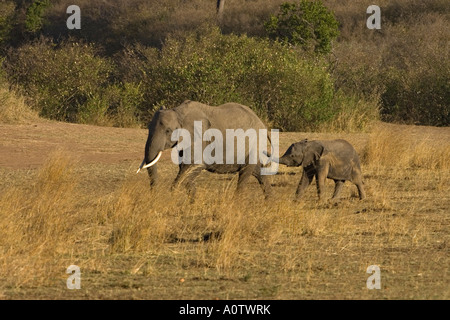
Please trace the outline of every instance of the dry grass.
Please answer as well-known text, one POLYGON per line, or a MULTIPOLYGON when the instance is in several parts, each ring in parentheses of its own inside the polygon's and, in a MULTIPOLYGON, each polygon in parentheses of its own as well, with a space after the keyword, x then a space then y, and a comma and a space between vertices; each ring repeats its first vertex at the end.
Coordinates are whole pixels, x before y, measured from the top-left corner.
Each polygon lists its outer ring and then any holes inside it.
MULTIPOLYGON (((105 174, 104 166, 87 170, 61 152, 53 155, 42 168, 23 181, 33 181, 20 185, 2 185, 0 200, 0 255, 1 293, 6 299, 24 296, 38 298, 114 298, 177 299, 181 298, 264 299, 342 298, 359 299, 386 298, 449 299, 447 270, 448 266, 449 203, 448 142, 440 147, 426 142, 425 136, 420 139, 406 130, 396 134, 387 128, 372 132, 365 143, 357 148, 364 150, 363 163, 368 200, 357 201, 356 187, 346 184, 340 203, 317 202, 315 188, 311 186, 304 201, 294 205, 292 198, 299 176, 284 168, 272 180, 276 196, 273 201, 263 202, 261 190, 255 181, 249 183, 249 190, 236 199, 232 197, 236 178, 204 173, 198 181, 198 194, 193 204, 182 190, 170 191, 169 186, 176 170, 169 162, 161 164, 162 185, 149 192, 146 176, 132 174, 133 164, 121 166, 121 182, 103 180, 108 187, 101 191, 90 188, 91 184, 105 174), (370 265, 380 265, 383 290, 370 291, 365 288, 366 268, 370 265), (82 290, 65 289, 65 269, 72 264, 80 266, 82 273, 82 290)), ((332 184, 327 183, 327 193, 332 194, 332 184)), ((282 135, 282 145, 291 143, 282 135)))
POLYGON ((1 247, 2 251, 0 262, 3 280, 6 285, 22 286, 27 284, 38 285, 45 284, 58 273, 54 266, 64 260, 64 255, 70 253, 73 243, 76 238, 77 218, 76 201, 74 190, 76 183, 76 179, 71 168, 69 159, 55 154, 38 173, 34 181, 28 185, 21 187, 12 187, 3 192, 0 201, 1 212, 0 227, 2 231, 1 247))
POLYGON ((401 130, 393 131, 385 127, 376 127, 370 134, 369 140, 363 152, 362 157, 363 161, 370 166, 380 167, 390 167, 406 169, 418 168, 422 169, 438 171, 449 171, 450 147, 448 143, 441 144, 434 141, 434 137, 426 136, 412 137, 407 127, 401 130))
POLYGON ((24 98, 13 91, 9 90, 2 85, 0 85, 0 123, 16 124, 21 123, 26 123, 38 119, 38 114, 27 105, 26 104, 24 98))

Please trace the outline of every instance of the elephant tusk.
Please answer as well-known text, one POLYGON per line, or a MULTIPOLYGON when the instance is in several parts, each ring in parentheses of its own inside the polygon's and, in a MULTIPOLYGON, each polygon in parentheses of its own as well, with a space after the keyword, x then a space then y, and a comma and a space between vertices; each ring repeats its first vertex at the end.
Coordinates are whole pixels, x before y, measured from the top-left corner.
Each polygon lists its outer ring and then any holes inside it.
POLYGON ((136 174, 140 172, 140 171, 144 165, 145 163, 145 159, 144 159, 138 169, 136 173, 136 174))
POLYGON ((160 151, 154 160, 148 164, 146 164, 146 165, 141 168, 143 169, 148 168, 154 165, 158 161, 162 154, 162 151, 160 151))

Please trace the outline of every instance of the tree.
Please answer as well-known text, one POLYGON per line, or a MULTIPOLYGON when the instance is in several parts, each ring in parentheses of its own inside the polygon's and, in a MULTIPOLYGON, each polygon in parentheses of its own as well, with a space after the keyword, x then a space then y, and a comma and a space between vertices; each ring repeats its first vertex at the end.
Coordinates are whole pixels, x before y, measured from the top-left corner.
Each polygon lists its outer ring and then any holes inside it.
POLYGON ((294 45, 299 45, 308 50, 312 49, 317 53, 328 53, 331 49, 331 41, 336 38, 338 34, 338 22, 331 11, 326 8, 321 1, 310 1, 302 0, 297 3, 283 3, 280 7, 280 12, 276 16, 272 15, 265 25, 266 30, 270 38, 279 40, 294 45))
POLYGON ((44 15, 45 11, 50 5, 50 0, 35 0, 27 9, 26 15, 25 26, 26 30, 31 33, 36 33, 41 30, 44 24, 44 15))

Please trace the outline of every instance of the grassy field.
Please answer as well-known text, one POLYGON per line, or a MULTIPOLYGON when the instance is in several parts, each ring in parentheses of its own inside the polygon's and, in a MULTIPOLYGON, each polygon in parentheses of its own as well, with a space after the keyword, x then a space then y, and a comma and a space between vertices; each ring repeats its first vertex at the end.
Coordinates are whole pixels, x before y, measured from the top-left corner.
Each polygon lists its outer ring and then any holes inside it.
MULTIPOLYGON (((77 0, 82 12, 82 30, 68 30, 66 25, 68 1, 0 1, 0 252, 0 299, 450 299, 450 209, 450 132, 448 116, 450 16, 446 0, 378 0, 382 13, 382 30, 366 29, 368 2, 360 0, 323 1, 338 19, 340 35, 333 43, 332 53, 322 57, 269 43, 264 24, 285 0, 227 0, 223 17, 218 21, 214 1, 142 0, 91 1, 77 0), (354 145, 361 158, 367 198, 360 202, 355 185, 346 182, 340 202, 319 201, 314 182, 300 203, 292 202, 302 172, 297 168, 280 167, 279 174, 270 177, 274 197, 266 202, 256 180, 251 178, 245 192, 233 198, 238 176, 202 173, 197 182, 197 196, 192 203, 182 189, 169 189, 178 169, 170 160, 170 150, 164 152, 159 164, 160 186, 151 190, 146 172, 135 173, 143 158, 147 131, 142 129, 159 106, 174 106, 187 98, 214 105, 236 100, 260 111, 262 119, 271 126, 304 132, 284 132, 280 134, 281 154, 291 143, 304 139, 346 139, 354 145), (66 285, 68 266, 77 265, 81 271, 81 290, 69 290, 66 285), (381 289, 369 290, 366 285, 369 265, 380 267, 381 289), (412 125, 389 124, 382 121, 412 125)), ((335 183, 327 181, 325 198, 331 197, 335 183)))
MULTIPOLYGON (((354 144, 361 157, 368 199, 359 201, 355 185, 346 183, 339 203, 318 202, 315 186, 311 185, 304 200, 298 204, 291 202, 301 174, 298 169, 281 167, 278 175, 271 177, 275 199, 266 202, 256 181, 250 180, 247 192, 237 200, 232 198, 237 176, 204 173, 199 177, 197 197, 192 204, 182 189, 171 192, 169 186, 178 169, 170 161, 170 151, 165 152, 160 164, 161 185, 150 192, 146 174, 134 174, 141 158, 112 161, 96 161, 112 152, 127 154, 138 144, 143 150, 146 130, 103 128, 47 122, 36 126, 43 127, 30 141, 48 140, 48 145, 42 153, 42 163, 28 169, 25 148, 22 167, 11 157, 11 166, 6 165, 4 156, 0 173, 0 298, 8 299, 336 299, 450 299, 449 278, 450 134, 449 128, 420 127, 380 124, 368 133, 343 134, 321 133, 284 133, 280 135, 281 153, 293 142, 305 138, 344 138, 354 144), (79 130, 78 144, 90 146, 89 141, 103 141, 108 147, 95 151, 93 147, 63 149, 55 137, 49 139, 46 134, 67 125, 67 130, 79 130), (81 290, 68 290, 66 268, 73 264, 81 268, 81 290), (379 265, 381 272, 381 290, 369 290, 366 286, 369 265, 379 265), (127 147, 124 142, 135 136, 136 140, 127 147)), ((5 148, 11 140, 20 148, 21 137, 17 135, 28 125, 2 125, 1 146, 5 148)), ((333 182, 327 181, 327 196, 331 197, 333 182)))

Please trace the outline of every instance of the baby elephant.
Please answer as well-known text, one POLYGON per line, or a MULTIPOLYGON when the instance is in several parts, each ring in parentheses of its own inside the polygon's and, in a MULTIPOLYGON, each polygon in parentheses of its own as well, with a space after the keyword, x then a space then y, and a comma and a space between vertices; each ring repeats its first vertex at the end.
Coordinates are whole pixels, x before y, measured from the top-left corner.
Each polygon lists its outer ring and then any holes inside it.
POLYGON ((359 158, 357 153, 351 144, 345 140, 340 139, 336 140, 313 140, 309 141, 305 139, 290 146, 283 156, 279 159, 279 163, 289 166, 303 166, 303 174, 296 192, 297 200, 299 200, 312 181, 315 175, 318 194, 320 200, 326 178, 335 180, 335 189, 332 199, 336 199, 339 195, 346 180, 350 181, 356 185, 358 189, 360 199, 365 199, 365 193, 363 185, 359 158))

